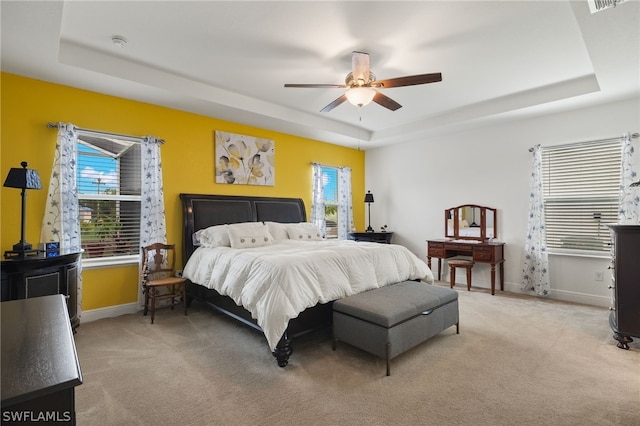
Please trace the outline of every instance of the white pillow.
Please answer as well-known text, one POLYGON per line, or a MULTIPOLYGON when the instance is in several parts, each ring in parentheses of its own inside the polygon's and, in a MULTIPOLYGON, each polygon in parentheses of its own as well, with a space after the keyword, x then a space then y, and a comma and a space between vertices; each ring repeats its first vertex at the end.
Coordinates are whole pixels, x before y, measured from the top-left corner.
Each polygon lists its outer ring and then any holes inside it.
POLYGON ((295 224, 287 224, 286 226, 288 235, 290 240, 307 241, 316 241, 324 239, 322 234, 318 227, 314 224, 307 222, 303 222, 295 224))
POLYGON ((286 224, 276 222, 272 222, 266 221, 268 222, 264 222, 266 226, 274 241, 285 240, 289 238, 287 230, 286 224))
POLYGON ((218 247, 231 247, 228 231, 227 229, 229 225, 215 225, 202 230, 197 231, 194 235, 194 238, 199 232, 199 241, 202 246, 211 248, 218 247))
POLYGON ((273 244, 273 238, 269 232, 267 226, 261 222, 249 222, 245 223, 241 223, 228 225, 228 232, 231 248, 249 248, 265 246, 273 244))

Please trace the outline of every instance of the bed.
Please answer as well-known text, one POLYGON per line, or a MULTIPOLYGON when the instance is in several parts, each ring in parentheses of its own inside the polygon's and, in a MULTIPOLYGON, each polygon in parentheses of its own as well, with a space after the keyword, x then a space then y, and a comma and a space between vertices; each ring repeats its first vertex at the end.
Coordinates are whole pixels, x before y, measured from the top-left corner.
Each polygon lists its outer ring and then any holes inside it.
POLYGON ((350 241, 326 240, 302 233, 304 241, 296 240, 291 232, 307 225, 305 206, 301 199, 287 198, 189 194, 181 194, 184 223, 184 276, 187 280, 188 301, 196 300, 263 333, 279 366, 286 366, 293 351, 291 342, 297 337, 330 325, 333 301, 355 293, 409 279, 432 281, 433 276, 426 264, 402 246, 350 241), (247 238, 236 238, 237 229, 265 229, 269 225, 265 245, 249 246, 242 245, 247 238), (209 245, 199 241, 210 242, 213 235, 221 235, 219 227, 227 230, 231 242, 209 245), (282 229, 288 229, 290 238, 278 236, 282 229))

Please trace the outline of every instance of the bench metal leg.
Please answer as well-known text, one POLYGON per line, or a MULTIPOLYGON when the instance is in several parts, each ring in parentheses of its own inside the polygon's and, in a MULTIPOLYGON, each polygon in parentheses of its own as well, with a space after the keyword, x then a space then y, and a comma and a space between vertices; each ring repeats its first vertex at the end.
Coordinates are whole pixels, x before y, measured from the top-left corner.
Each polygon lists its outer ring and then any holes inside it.
POLYGON ((389 376, 390 376, 390 362, 391 344, 389 343, 387 343, 386 348, 386 375, 389 376))

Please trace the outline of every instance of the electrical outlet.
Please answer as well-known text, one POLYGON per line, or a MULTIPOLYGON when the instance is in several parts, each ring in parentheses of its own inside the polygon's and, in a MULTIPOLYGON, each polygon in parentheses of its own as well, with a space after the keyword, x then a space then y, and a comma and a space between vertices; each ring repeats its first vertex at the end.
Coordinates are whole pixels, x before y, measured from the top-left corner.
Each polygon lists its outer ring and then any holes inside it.
POLYGON ((603 272, 601 272, 597 271, 596 273, 595 271, 595 281, 603 281, 603 272))

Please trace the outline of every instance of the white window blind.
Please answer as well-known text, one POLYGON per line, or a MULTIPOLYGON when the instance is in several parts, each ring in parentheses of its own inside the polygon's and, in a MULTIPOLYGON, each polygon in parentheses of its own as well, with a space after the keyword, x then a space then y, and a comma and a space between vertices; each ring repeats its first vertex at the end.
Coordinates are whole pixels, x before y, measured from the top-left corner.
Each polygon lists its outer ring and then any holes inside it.
POLYGON ((78 173, 77 177, 80 218, 81 239, 85 258, 101 258, 118 256, 135 255, 139 254, 141 187, 141 146, 139 142, 120 139, 116 137, 96 136, 79 132, 78 139, 78 173))
POLYGON ((545 207, 545 225, 547 240, 547 247, 559 251, 571 251, 606 252, 610 250, 610 233, 605 224, 617 222, 620 184, 621 140, 606 140, 601 141, 542 148, 542 170, 543 192, 545 207))

